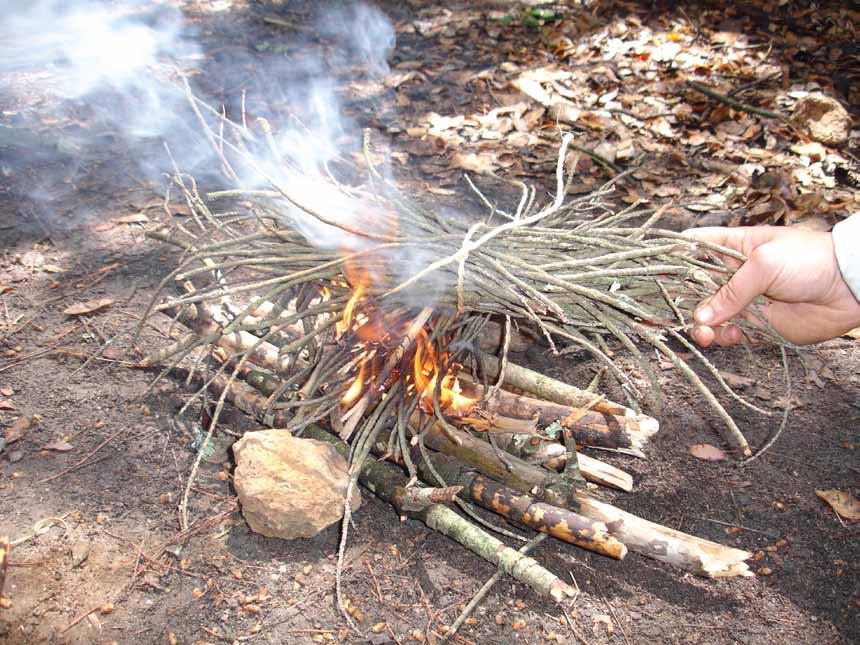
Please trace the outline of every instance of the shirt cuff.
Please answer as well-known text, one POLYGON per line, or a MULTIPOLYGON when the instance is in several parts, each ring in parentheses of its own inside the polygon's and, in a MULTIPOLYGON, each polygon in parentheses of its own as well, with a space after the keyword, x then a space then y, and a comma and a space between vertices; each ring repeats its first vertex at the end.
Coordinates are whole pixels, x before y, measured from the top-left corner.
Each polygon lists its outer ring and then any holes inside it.
POLYGON ((857 300, 860 301, 860 212, 835 225, 832 233, 836 257, 840 270, 845 281, 857 300))

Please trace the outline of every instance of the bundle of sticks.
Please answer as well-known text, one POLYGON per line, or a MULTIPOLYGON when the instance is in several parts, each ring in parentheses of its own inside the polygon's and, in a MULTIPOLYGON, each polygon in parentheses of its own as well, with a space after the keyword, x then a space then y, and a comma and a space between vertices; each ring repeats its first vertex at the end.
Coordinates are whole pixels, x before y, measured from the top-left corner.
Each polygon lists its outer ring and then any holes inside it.
MULTIPOLYGON (((656 227, 665 208, 613 208, 610 202, 621 175, 589 196, 568 200, 565 166, 569 136, 561 140, 554 199, 538 207, 535 191, 524 187, 519 204, 507 213, 478 193, 489 210, 475 218, 421 207, 403 196, 366 158, 367 179, 359 189, 336 175, 356 171, 343 159, 315 174, 291 159, 266 122, 235 124, 189 95, 190 101, 228 176, 238 187, 207 194, 178 169, 174 181, 192 217, 150 235, 184 249, 183 257, 165 278, 144 319, 162 312, 191 331, 185 337, 150 354, 144 362, 171 370, 184 365, 201 380, 200 392, 218 392, 210 435, 227 400, 267 424, 299 433, 320 433, 348 451, 352 476, 391 500, 401 511, 423 514, 456 491, 475 504, 497 511, 512 521, 621 559, 628 548, 706 576, 747 574, 746 553, 672 531, 598 501, 587 492, 582 480, 630 491, 632 480, 625 472, 576 451, 577 444, 639 455, 658 422, 639 411, 644 388, 614 358, 613 341, 638 361, 650 395, 660 402, 660 384, 651 366, 653 349, 678 369, 722 420, 728 442, 743 456, 751 453, 747 440, 713 392, 671 345, 682 345, 733 401, 767 414, 732 391, 715 368, 685 337, 693 306, 731 276, 721 257, 741 257, 730 249, 694 243, 679 234, 656 227), (581 349, 592 354, 617 381, 627 400, 623 406, 511 364, 508 350, 518 327, 529 327, 555 355, 581 349), (479 342, 496 325, 497 352, 482 352, 479 342), (249 190, 241 178, 254 175, 258 185, 249 190), (181 286, 179 295, 164 297, 171 284, 181 286)), ((742 323, 749 337, 780 342, 768 327, 742 323)))
MULTIPOLYGON (((623 559, 629 550, 705 577, 751 575, 745 561, 751 553, 715 543, 645 520, 598 499, 577 481, 578 473, 589 482, 624 491, 633 490, 632 476, 619 468, 566 447, 537 430, 544 426, 541 417, 554 419, 563 434, 578 446, 618 449, 638 455, 659 427, 655 419, 509 362, 501 388, 473 407, 471 414, 485 414, 486 423, 478 433, 461 430, 454 436, 430 415, 424 425, 417 414, 408 424, 415 434, 409 453, 394 458, 395 429, 379 436, 370 451, 381 459, 366 459, 357 470, 357 480, 385 500, 391 502, 401 514, 416 517, 505 569, 544 595, 560 600, 570 595, 574 589, 529 559, 528 567, 499 541, 447 508, 455 495, 515 523, 612 558, 623 559), (418 481, 410 481, 404 472, 405 460, 410 460, 418 474, 418 481), (578 469, 571 469, 567 459, 578 461, 578 469)), ((283 427, 291 423, 292 414, 272 407, 269 398, 283 386, 278 376, 278 348, 248 333, 217 336, 213 355, 224 364, 245 351, 252 356, 235 379, 224 373, 207 380, 209 391, 270 427, 283 427)), ((173 314, 197 338, 211 338, 223 314, 215 305, 187 305, 173 314)), ((349 457, 350 447, 329 427, 309 423, 302 433, 306 437, 331 443, 349 457)), ((497 373, 500 363, 488 358, 490 373, 497 373)), ((478 386, 470 384, 463 391, 476 395, 478 386)), ((469 420, 449 420, 465 427, 473 426, 469 420)))

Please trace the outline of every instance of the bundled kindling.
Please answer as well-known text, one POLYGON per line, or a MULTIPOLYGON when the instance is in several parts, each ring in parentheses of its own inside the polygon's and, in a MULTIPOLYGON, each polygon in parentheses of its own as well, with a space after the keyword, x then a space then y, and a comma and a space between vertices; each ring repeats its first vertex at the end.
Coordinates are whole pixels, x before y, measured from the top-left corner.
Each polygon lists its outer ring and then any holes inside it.
MULTIPOLYGON (((569 199, 570 175, 565 173, 569 135, 561 140, 553 197, 543 205, 528 187, 511 209, 480 196, 488 210, 474 215, 429 207, 403 195, 365 153, 363 168, 342 157, 312 169, 296 162, 265 121, 234 123, 189 94, 189 100, 233 187, 208 193, 178 168, 172 184, 191 216, 150 234, 183 250, 175 268, 166 275, 144 319, 160 312, 190 331, 186 336, 150 354, 143 363, 171 369, 185 365, 217 399, 210 434, 226 400, 266 424, 314 434, 322 426, 348 445, 352 473, 405 513, 419 481, 469 500, 514 522, 620 559, 628 549, 707 576, 746 575, 746 554, 660 527, 595 500, 585 489, 585 481, 630 491, 631 475, 576 450, 583 445, 641 456, 659 423, 639 410, 644 399, 660 404, 661 384, 652 367, 655 357, 676 367, 720 419, 728 441, 740 456, 751 454, 748 443, 722 402, 728 400, 765 413, 733 392, 710 361, 686 339, 694 306, 732 275, 723 258, 741 259, 736 252, 658 228, 665 208, 613 207, 623 173, 591 195, 569 199), (528 328, 553 355, 588 352, 617 383, 626 399, 622 405, 511 363, 509 352, 518 327, 528 328), (375 474, 368 456, 380 446, 398 477, 375 474), (617 359, 622 352, 639 364, 638 376, 617 359), (378 475, 391 485, 368 484, 378 475)), ((512 572, 519 571, 552 596, 564 597, 569 590, 515 551, 501 557, 494 542, 481 537, 475 549, 512 572)), ((422 520, 454 535, 472 531, 454 527, 450 509, 435 502, 420 511, 422 520)), ((767 327, 741 323, 749 337, 779 341, 767 327)))

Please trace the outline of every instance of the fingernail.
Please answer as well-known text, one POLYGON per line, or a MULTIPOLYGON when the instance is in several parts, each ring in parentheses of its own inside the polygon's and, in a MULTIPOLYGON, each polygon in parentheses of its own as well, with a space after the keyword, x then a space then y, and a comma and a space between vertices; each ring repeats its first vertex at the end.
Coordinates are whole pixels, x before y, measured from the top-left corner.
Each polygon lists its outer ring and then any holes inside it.
POLYGON ((694 313, 694 317, 696 321, 700 324, 706 325, 710 323, 715 317, 714 310, 708 305, 703 305, 697 309, 694 313))

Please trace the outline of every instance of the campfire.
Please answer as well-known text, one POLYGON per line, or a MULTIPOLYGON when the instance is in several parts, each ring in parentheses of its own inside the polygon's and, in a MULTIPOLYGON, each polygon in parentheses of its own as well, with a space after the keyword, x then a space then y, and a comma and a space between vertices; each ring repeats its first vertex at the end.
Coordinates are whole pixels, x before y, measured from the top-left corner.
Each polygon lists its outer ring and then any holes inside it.
MULTIPOLYGON (((661 387, 651 365, 654 350, 677 368, 723 421, 726 439, 740 456, 751 454, 746 439, 716 396, 669 343, 679 344, 709 372, 726 395, 752 409, 759 409, 732 392, 715 367, 685 338, 693 306, 731 275, 718 254, 733 255, 728 249, 695 245, 677 233, 657 228, 663 210, 633 206, 617 212, 610 200, 619 177, 589 196, 567 200, 564 166, 568 137, 560 145, 555 198, 543 207, 529 188, 511 212, 497 208, 478 218, 455 217, 414 205, 367 161, 371 190, 320 176, 306 178, 284 157, 282 178, 266 173, 266 190, 241 188, 204 194, 187 176, 174 177, 195 222, 152 233, 154 237, 183 248, 186 254, 162 284, 179 283, 182 295, 154 300, 149 315, 163 312, 191 333, 147 357, 143 363, 184 370, 218 400, 206 440, 215 432, 222 404, 228 401, 266 425, 333 444, 349 456, 351 483, 361 483, 407 515, 421 519, 543 593, 559 600, 573 593, 569 585, 473 523, 476 504, 514 523, 620 560, 630 550, 707 577, 748 575, 747 553, 675 531, 630 514, 596 498, 595 486, 632 490, 631 475, 579 450, 592 447, 644 458, 649 437, 659 430, 658 420, 640 412, 644 386, 615 360, 619 346, 638 362, 652 398, 659 404, 661 387), (512 363, 509 346, 526 329, 558 357, 581 349, 595 357, 626 398, 623 405, 512 363), (500 340, 495 348, 481 344, 490 335, 500 340)), ((209 111, 191 95, 210 140, 216 141, 227 175, 238 182, 237 164, 255 167, 254 145, 272 145, 269 124, 237 125, 209 111)), ((779 341, 766 327, 744 326, 751 338, 779 341)), ((344 540, 349 528, 349 504, 344 504, 344 540)), ((187 491, 180 513, 187 522, 187 491)))

